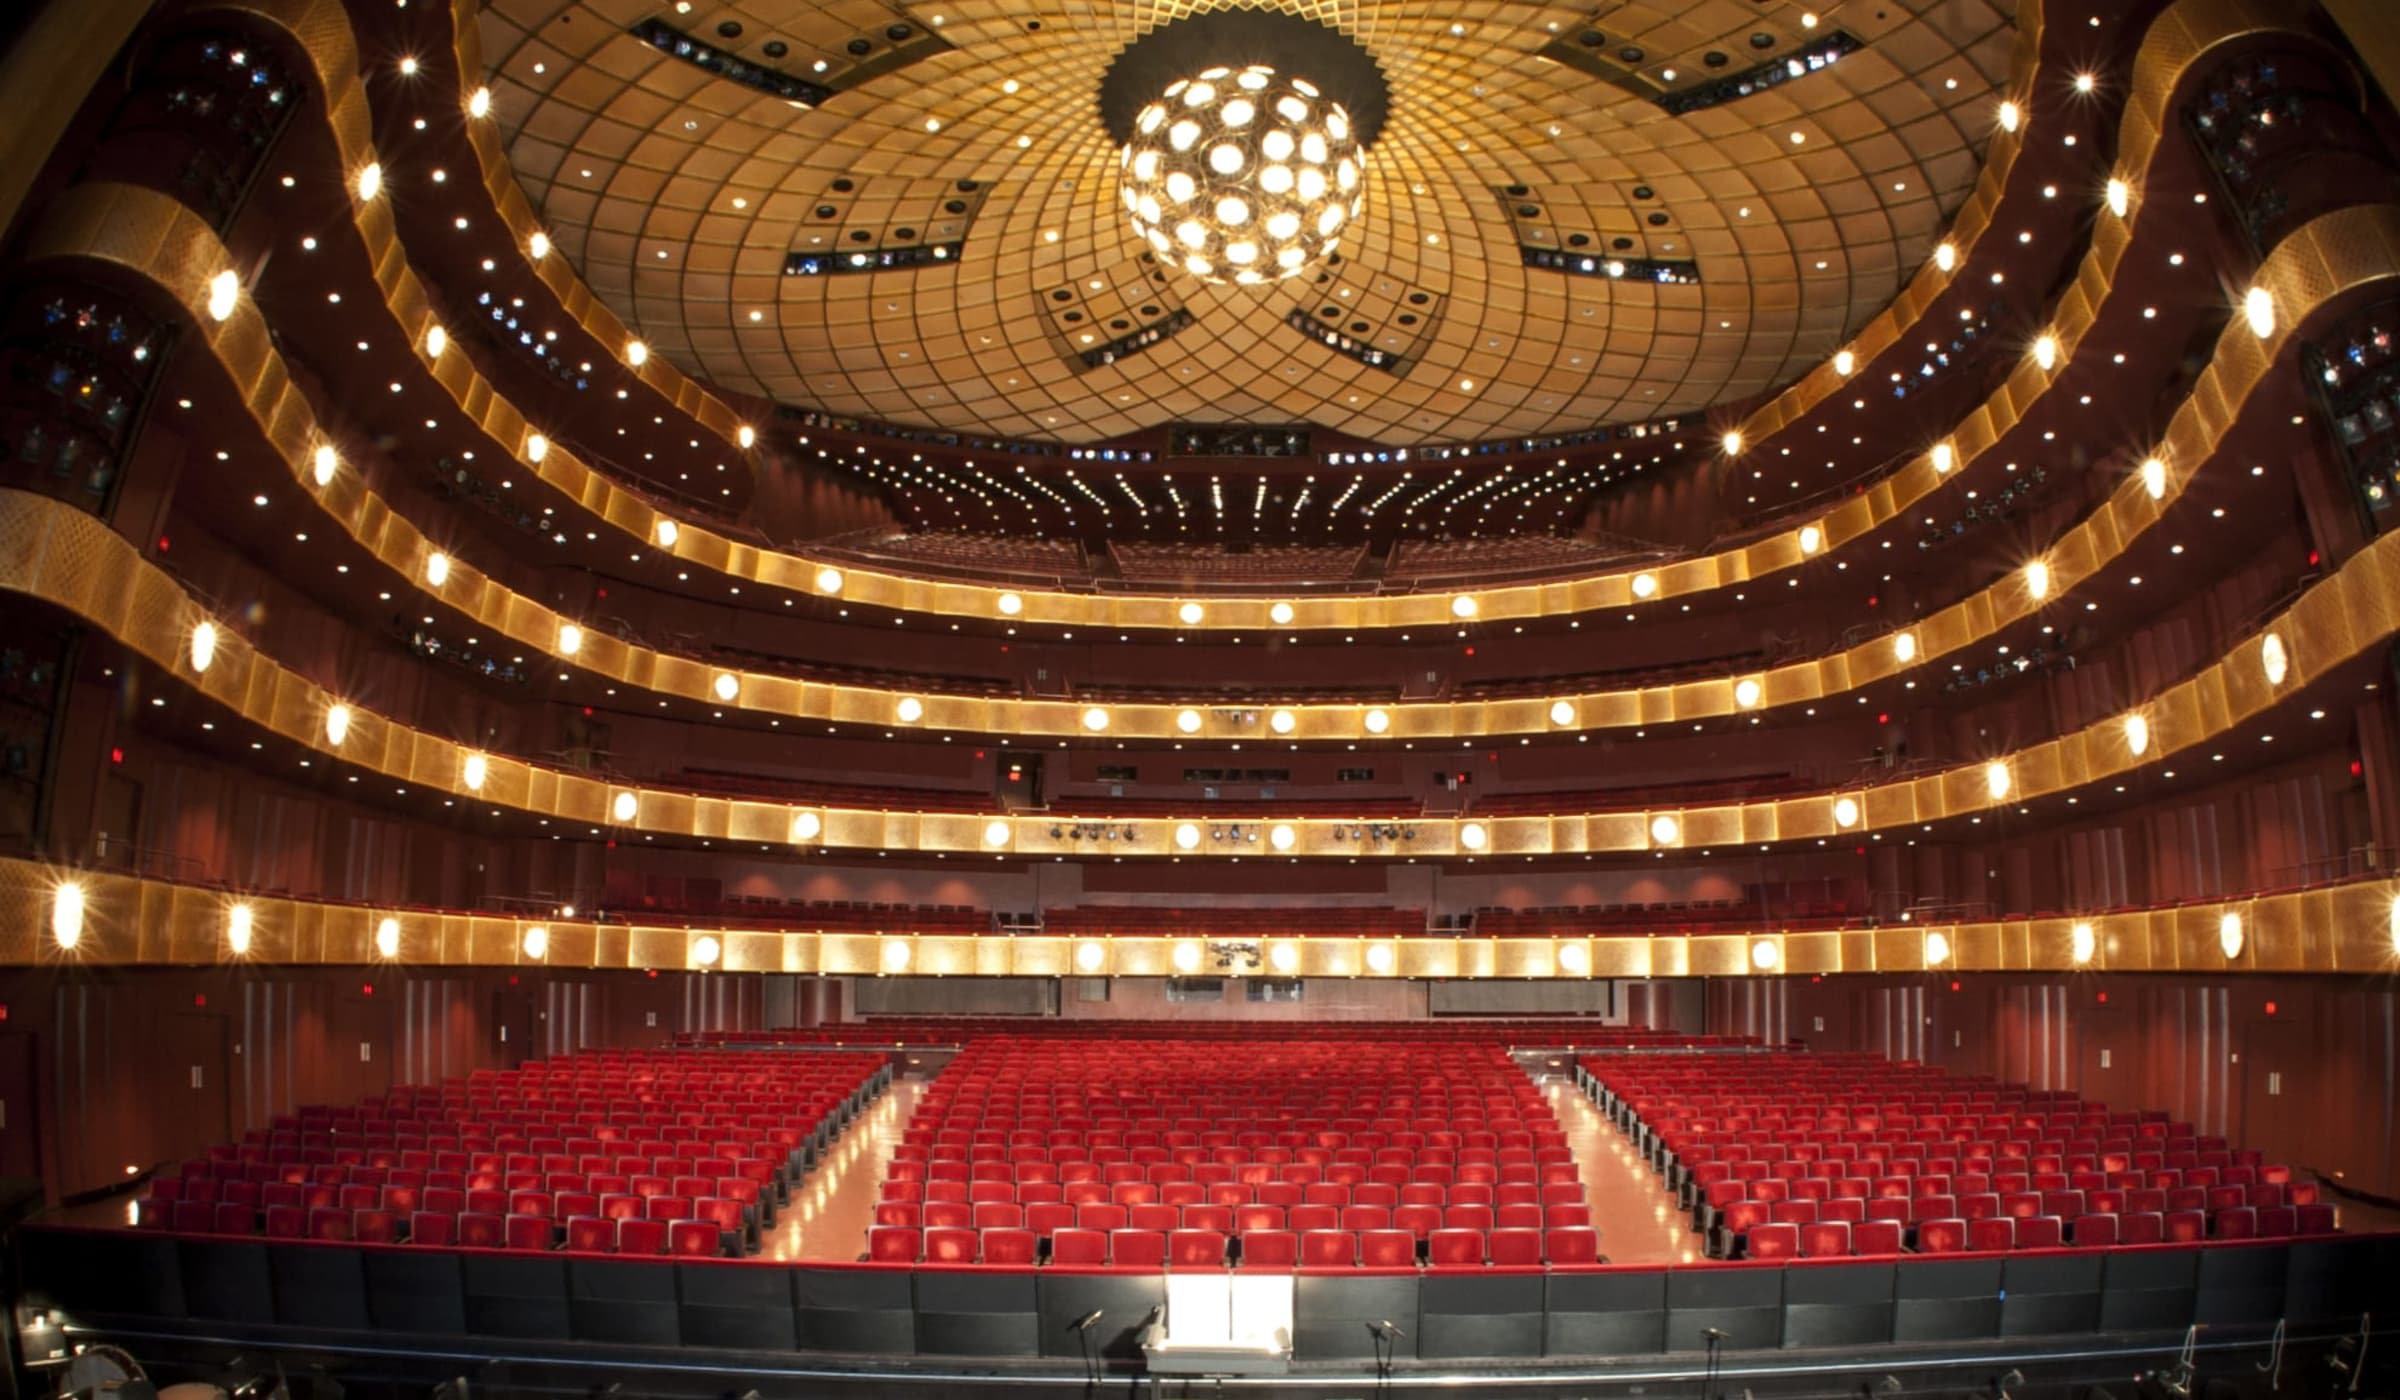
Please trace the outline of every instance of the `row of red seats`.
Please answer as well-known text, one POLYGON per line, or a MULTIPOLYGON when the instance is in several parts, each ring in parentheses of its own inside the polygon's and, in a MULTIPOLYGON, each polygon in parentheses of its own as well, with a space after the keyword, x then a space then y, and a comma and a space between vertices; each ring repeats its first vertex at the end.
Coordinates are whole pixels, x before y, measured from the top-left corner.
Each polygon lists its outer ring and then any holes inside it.
MULTIPOLYGON (((2301 1207, 2245 1208, 2219 1216, 2213 1229, 2201 1211, 2187 1211, 2084 1215, 2065 1222, 2054 1216, 1931 1219, 1918 1222, 1907 1240, 1917 1253, 1994 1252, 2071 1247, 2083 1248, 2330 1234, 2338 1231, 2334 1209, 2328 1204, 2301 1207)), ((1743 1257, 1754 1259, 1841 1257, 1854 1254, 1899 1252, 1904 1235, 1902 1224, 1890 1220, 1859 1223, 1841 1221, 1771 1222, 1748 1229, 1743 1257)))
MULTIPOLYGON (((632 1202, 630 1213, 655 1215, 667 1208, 658 1204, 722 1198, 733 1202, 759 1221, 771 1217, 781 1202, 780 1192, 749 1178, 660 1177, 610 1178, 593 1178, 594 1186, 575 1185, 557 1189, 362 1183, 341 1185, 211 1180, 157 1180, 141 1203, 166 1208, 184 1204, 241 1206, 249 1209, 338 1207, 347 1210, 382 1209, 405 1215, 421 1209, 449 1213, 537 1214, 564 1217, 581 1214, 622 1215, 629 1209, 610 1203, 632 1202)), ((694 1214, 684 1209, 676 1217, 694 1214)))
POLYGON ((1587 1226, 1495 1229, 1443 1228, 1423 1237, 1406 1230, 1253 1230, 1233 1234, 1217 1229, 1070 1228, 1051 1235, 1045 1255, 1040 1237, 1031 1229, 877 1226, 870 1230, 868 1258, 879 1262, 1013 1265, 1030 1266, 1042 1261, 1061 1266, 1191 1269, 1408 1268, 1423 1263, 1442 1268, 1586 1265, 1601 1262, 1597 1232, 1587 1226))
POLYGON ((1259 1172, 1204 1180, 1154 1180, 1143 1163, 1070 1163, 1065 1170, 1076 1178, 1062 1181, 1049 1164, 1029 1164, 1023 1175, 1010 1163, 923 1162, 897 1158, 890 1163, 889 1179, 954 1182, 1007 1182, 1019 1188, 1041 1186, 1101 1188, 1085 1197, 1127 1200, 1166 1199, 1165 1192, 1174 1187, 1193 1186, 1205 1194, 1230 1186, 1248 1197, 1269 1187, 1305 1190, 1310 1185, 1387 1185, 1401 1192, 1416 1186, 1441 1192, 1454 1185, 1542 1184, 1580 1180, 1573 1162, 1453 1165, 1437 1162, 1374 1165, 1336 1164, 1326 1169, 1309 1164, 1255 1164, 1259 1172))
MULTIPOLYGON (((480 1248, 691 1257, 738 1256, 746 1251, 744 1228, 738 1215, 710 1214, 708 1208, 734 1202, 680 1202, 700 1208, 701 1215, 611 1217, 582 1215, 560 1219, 542 1215, 293 1206, 269 1206, 263 1212, 235 1203, 176 1202, 167 1221, 138 1218, 136 1224, 188 1234, 251 1236, 279 1239, 480 1248)), ((151 1216, 150 1202, 137 1202, 137 1217, 151 1216)))
POLYGON ((1586 1204, 1535 1205, 1351 1205, 1246 1206, 1149 1204, 987 1203, 881 1201, 875 1209, 876 1225, 976 1228, 1027 1228, 1046 1238, 1061 1228, 1174 1230, 1205 1229, 1238 1234, 1264 1230, 1406 1230, 1422 1238, 1440 1229, 1534 1229, 1591 1225, 1586 1204))
POLYGON ((1169 1183, 1151 1189, 1147 1183, 937 1182, 892 1178, 882 1182, 879 1200, 890 1202, 932 1202, 1071 1206, 1161 1204, 1175 1208, 1206 1204, 1230 1208, 1258 1204, 1292 1209, 1307 1205, 1339 1209, 1354 1205, 1377 1207, 1475 1205, 1505 1207, 1525 1205, 1564 1206, 1583 1202, 1581 1181, 1563 1179, 1547 1183, 1514 1182, 1394 1185, 1386 1183, 1228 1183, 1205 1187, 1197 1183, 1169 1183))
MULTIPOLYGON (((1275 1035, 1282 1041, 1399 1042, 1418 1044, 1469 1042, 1501 1046, 1514 1045, 1684 1047, 1757 1045, 1757 1037, 1689 1034, 1641 1027, 1611 1026, 1594 1019, 1546 1018, 1446 1018, 1411 1021, 1338 1021, 1277 1025, 1275 1035)), ((806 1028, 682 1033, 676 1039, 685 1044, 958 1044, 988 1036, 1077 1039, 1095 1035, 1092 1022, 1062 1017, 881 1017, 806 1028)), ((1255 1022, 1155 1021, 1110 1022, 1104 1032, 1119 1042, 1140 1040, 1235 1041, 1254 1039, 1259 1031, 1255 1022)))

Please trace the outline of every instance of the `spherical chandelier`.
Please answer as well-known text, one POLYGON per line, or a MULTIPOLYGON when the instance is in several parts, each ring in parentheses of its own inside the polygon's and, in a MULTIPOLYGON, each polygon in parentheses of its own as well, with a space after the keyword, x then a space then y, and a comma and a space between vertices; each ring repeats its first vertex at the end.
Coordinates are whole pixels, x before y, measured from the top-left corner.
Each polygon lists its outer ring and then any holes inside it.
POLYGON ((1141 109, 1119 157, 1122 198, 1135 230, 1166 264, 1213 283, 1257 285, 1297 275, 1336 250, 1341 232, 1363 209, 1364 152, 1349 111, 1311 83, 1261 64, 1213 67, 1167 86, 1160 98, 1141 109))

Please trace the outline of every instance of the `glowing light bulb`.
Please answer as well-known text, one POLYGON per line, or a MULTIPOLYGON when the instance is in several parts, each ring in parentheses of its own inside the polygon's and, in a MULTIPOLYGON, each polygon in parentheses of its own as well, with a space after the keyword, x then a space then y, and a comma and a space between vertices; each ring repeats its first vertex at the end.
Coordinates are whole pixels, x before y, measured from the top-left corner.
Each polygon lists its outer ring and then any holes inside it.
POLYGON ((823 832, 822 818, 814 811, 801 811, 793 814, 790 825, 789 839, 794 845, 814 840, 823 832))
POLYGON ((2072 961, 2078 966, 2089 964, 2096 951, 2096 934, 2092 924, 2080 922, 2071 928, 2070 949, 2072 961))
POLYGON ((248 903, 236 903, 229 908, 227 917, 226 936, 228 950, 235 956, 246 956, 250 951, 253 943, 254 923, 254 911, 248 903))
POLYGON ((212 622, 204 620, 195 624, 192 630, 189 643, 189 659, 192 669, 198 673, 205 673, 213 662, 217 641, 217 629, 212 622))
POLYGON ((2272 294, 2262 287, 2253 286, 2245 294, 2243 306, 2248 326, 2256 337, 2263 339, 2273 335, 2276 328, 2276 307, 2272 294))
POLYGON ((401 950, 401 930, 398 920, 392 917, 385 917, 378 922, 374 937, 374 945, 378 956, 386 961, 397 959, 401 950))
POLYGON ((84 890, 80 883, 66 880, 54 890, 50 925, 54 944, 63 951, 72 951, 78 944, 84 928, 86 908, 84 890))
POLYGON ((239 276, 230 269, 214 274, 208 285, 206 309, 212 319, 219 322, 229 319, 238 305, 241 288, 239 276))

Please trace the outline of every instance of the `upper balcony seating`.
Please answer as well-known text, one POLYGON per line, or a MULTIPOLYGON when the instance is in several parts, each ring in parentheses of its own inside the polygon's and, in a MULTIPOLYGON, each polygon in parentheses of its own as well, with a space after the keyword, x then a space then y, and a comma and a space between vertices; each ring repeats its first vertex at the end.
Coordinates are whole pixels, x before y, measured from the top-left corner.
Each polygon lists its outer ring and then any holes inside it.
POLYGON ((1672 557, 1673 551, 1650 543, 1614 536, 1588 539, 1559 535, 1531 534, 1501 537, 1468 537, 1399 542, 1386 569, 1386 581, 1430 585, 1447 582, 1474 583, 1565 573, 1590 572, 1643 559, 1672 557))
POLYGON ((1424 910, 1377 907, 1180 908, 1093 905, 1050 909, 1043 915, 1043 932, 1053 935, 1095 935, 1118 934, 1150 936, 1192 935, 1257 938, 1296 934, 1390 938, 1423 937, 1427 926, 1424 910))
POLYGON ((889 690, 921 690, 925 692, 1002 699, 1021 698, 1024 688, 1016 678, 979 676, 951 673, 929 674, 863 666, 845 666, 720 643, 710 639, 678 638, 677 649, 695 653, 729 667, 795 677, 811 683, 889 690))
POLYGON ((822 1145, 888 1071, 883 1056, 860 1054, 652 1051, 586 1053, 392 1091, 349 1107, 310 1106, 154 1179, 136 1207, 137 1226, 191 1232, 388 1243, 706 1257, 749 1254, 807 1166, 809 1148, 822 1145))
POLYGON ((1738 898, 1658 901, 1628 901, 1525 909, 1481 908, 1474 913, 1474 931, 1483 936, 1536 937, 1586 933, 1675 930, 1705 927, 1754 926, 1764 922, 1841 923, 1864 913, 1869 903, 1862 883, 1839 876, 1746 885, 1738 898))
POLYGON ((1718 1258, 1978 1251, 2170 1242, 2332 1232, 2337 1220, 2315 1184, 2156 1111, 2116 1112, 2063 1090, 2044 1091, 1865 1054, 1593 1055, 1578 1062, 1599 1088, 1601 1101, 1679 1192, 1718 1258))
POLYGON ((1784 794, 1818 790, 1820 782, 1809 775, 1785 772, 1728 776, 1678 784, 1648 784, 1628 787, 1567 789, 1536 792, 1478 794, 1471 803, 1470 813, 1486 817, 1637 809, 1664 806, 1696 806, 1748 801, 1784 794))
POLYGON ((1028 1263, 1046 1246, 1052 1262, 1180 1269, 1331 1267, 1471 1267, 1593 1262, 1599 1253, 1578 1168, 1541 1089, 1493 1044, 1258 1040, 1255 1025, 1241 1055, 1228 1057, 1216 1042, 980 1038, 928 1088, 889 1165, 866 1256, 893 1261, 1028 1263))
POLYGON ((915 532, 871 529, 829 539, 816 546, 818 552, 851 557, 869 565, 885 565, 908 571, 941 572, 1004 580, 1067 580, 1087 578, 1091 571, 1080 544, 1072 539, 940 531, 915 532))
POLYGON ((1119 573, 1127 582, 1164 587, 1239 587, 1272 585, 1343 584, 1354 579, 1367 556, 1366 546, 1356 544, 1319 546, 1275 545, 1233 550, 1222 545, 1121 541, 1109 545, 1119 573))
POLYGON ((675 786, 713 794, 789 802, 804 805, 888 811, 982 811, 993 804, 988 790, 930 788, 794 779, 706 767, 686 767, 663 780, 675 786))

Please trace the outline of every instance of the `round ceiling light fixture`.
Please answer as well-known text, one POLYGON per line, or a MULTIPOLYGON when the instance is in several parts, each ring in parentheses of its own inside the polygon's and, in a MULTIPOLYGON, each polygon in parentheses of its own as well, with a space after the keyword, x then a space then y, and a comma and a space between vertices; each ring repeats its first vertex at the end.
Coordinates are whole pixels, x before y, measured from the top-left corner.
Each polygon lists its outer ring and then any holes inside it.
POLYGON ((1365 154, 1347 107, 1306 78, 1256 62, 1243 67, 1213 66, 1173 82, 1135 117, 1132 136, 1119 151, 1120 195, 1134 230, 1166 264, 1211 283, 1258 285, 1298 275, 1337 250, 1343 229, 1364 211, 1365 154))

